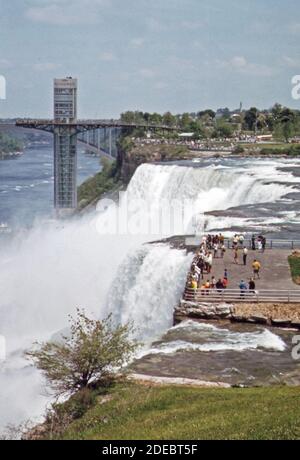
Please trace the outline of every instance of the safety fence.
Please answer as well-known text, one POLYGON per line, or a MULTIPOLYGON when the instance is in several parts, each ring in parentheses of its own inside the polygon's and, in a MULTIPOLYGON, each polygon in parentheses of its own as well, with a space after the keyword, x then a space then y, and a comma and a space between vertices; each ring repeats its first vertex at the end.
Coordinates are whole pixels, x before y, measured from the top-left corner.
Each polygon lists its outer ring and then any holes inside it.
POLYGON ((253 291, 234 289, 198 289, 186 288, 184 295, 184 300, 186 301, 204 303, 217 302, 238 303, 242 302, 249 303, 300 303, 300 290, 262 290, 262 289, 253 291))
MULTIPOLYGON (((300 250, 300 240, 283 240, 279 239, 269 240, 267 238, 266 242, 265 249, 289 249, 293 250, 298 249, 300 250)), ((252 248, 253 243, 251 239, 245 239, 243 242, 238 244, 238 247, 242 247, 241 248, 245 246, 250 249, 252 248)), ((227 247, 229 249, 233 247, 233 243, 232 239, 225 239, 225 244, 227 247)), ((255 248, 257 251, 258 247, 258 241, 256 238, 255 243, 255 248)))

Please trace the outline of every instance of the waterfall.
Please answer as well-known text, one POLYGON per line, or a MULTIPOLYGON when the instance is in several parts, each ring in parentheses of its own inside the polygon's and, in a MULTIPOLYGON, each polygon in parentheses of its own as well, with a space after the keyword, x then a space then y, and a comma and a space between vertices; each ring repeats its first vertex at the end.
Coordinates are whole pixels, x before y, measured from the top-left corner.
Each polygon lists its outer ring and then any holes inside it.
POLYGON ((192 255, 186 256, 185 251, 173 250, 165 245, 147 245, 131 254, 127 258, 119 268, 114 282, 111 287, 108 297, 108 308, 117 322, 124 323, 134 321, 137 337, 145 342, 160 337, 172 324, 174 307, 178 304, 185 285, 187 272, 192 261, 192 255))

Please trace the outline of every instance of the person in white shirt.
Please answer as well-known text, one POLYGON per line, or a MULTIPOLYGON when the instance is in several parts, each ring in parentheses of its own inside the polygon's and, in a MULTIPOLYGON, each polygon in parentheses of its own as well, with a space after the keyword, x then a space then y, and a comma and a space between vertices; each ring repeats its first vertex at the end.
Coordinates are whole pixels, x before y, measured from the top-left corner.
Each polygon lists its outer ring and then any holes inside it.
POLYGON ((248 249, 245 247, 244 246, 243 253, 243 261, 245 267, 247 264, 248 249))

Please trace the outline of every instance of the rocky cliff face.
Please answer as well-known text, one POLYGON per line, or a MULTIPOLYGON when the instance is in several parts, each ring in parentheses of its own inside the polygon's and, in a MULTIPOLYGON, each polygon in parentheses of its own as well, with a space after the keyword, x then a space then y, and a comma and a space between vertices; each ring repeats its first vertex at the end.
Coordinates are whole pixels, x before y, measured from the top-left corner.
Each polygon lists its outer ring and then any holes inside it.
POLYGON ((142 163, 151 163, 181 160, 193 158, 195 155, 184 146, 166 145, 152 145, 140 144, 131 146, 129 149, 120 149, 118 161, 122 179, 125 183, 129 182, 135 171, 142 163))

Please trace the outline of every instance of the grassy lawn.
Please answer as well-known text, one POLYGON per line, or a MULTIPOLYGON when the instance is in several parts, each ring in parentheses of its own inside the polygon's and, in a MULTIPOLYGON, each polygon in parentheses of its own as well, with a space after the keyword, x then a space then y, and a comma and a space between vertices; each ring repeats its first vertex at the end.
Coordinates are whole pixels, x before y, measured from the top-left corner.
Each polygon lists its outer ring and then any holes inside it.
POLYGON ((260 149, 260 155, 281 155, 300 156, 300 144, 276 143, 269 144, 259 143, 250 144, 246 143, 240 143, 239 146, 249 150, 260 149))
POLYGON ((258 143, 240 143, 239 145, 246 148, 256 147, 260 148, 271 149, 279 149, 286 150, 286 149, 289 145, 290 144, 274 142, 275 143, 262 143, 256 142, 258 143))
POLYGON ((204 389, 172 386, 162 387, 149 387, 133 383, 117 384, 110 392, 111 400, 102 404, 99 396, 96 404, 85 413, 82 418, 72 422, 62 439, 107 440, 146 440, 231 439, 300 439, 300 388, 281 387, 242 389, 204 389))
POLYGON ((300 257, 294 256, 290 256, 288 260, 290 265, 292 277, 294 282, 299 285, 300 285, 300 257))

